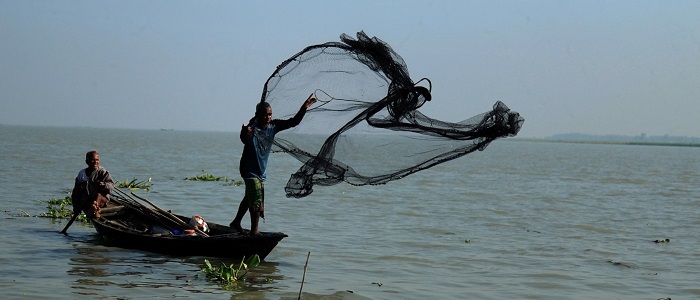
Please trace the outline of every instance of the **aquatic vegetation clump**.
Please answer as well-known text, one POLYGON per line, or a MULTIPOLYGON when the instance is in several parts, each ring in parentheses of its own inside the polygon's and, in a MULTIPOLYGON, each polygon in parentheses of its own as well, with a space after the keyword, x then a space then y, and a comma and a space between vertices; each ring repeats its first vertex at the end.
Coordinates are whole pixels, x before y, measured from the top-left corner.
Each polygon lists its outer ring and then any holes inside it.
POLYGON ((133 180, 129 180, 121 181, 117 180, 117 187, 122 188, 127 188, 131 190, 143 190, 150 191, 152 178, 148 178, 147 180, 139 181, 135 178, 133 180))
POLYGON ((208 173, 204 170, 202 170, 202 174, 192 177, 188 177, 183 180, 196 181, 222 181, 229 182, 228 177, 217 177, 213 175, 208 173))
POLYGON ((244 182, 239 180, 240 181, 231 180, 231 181, 224 184, 224 186, 241 186, 245 183, 244 182))
MULTIPOLYGON (((42 217, 54 219, 69 219, 73 216, 72 199, 70 195, 65 196, 67 197, 61 199, 57 198, 53 198, 45 201, 49 205, 46 205, 47 211, 42 213, 37 216, 42 217)), ((89 223, 87 216, 83 213, 81 213, 76 220, 82 223, 87 224, 89 223)))
POLYGON ((213 266, 209 260, 205 259, 205 266, 202 270, 208 280, 219 283, 223 287, 226 289, 236 288, 235 284, 238 282, 245 281, 245 276, 248 272, 248 270, 257 267, 260 263, 260 257, 256 254, 247 259, 243 258, 238 266, 233 263, 228 265, 222 261, 221 266, 217 267, 213 266))

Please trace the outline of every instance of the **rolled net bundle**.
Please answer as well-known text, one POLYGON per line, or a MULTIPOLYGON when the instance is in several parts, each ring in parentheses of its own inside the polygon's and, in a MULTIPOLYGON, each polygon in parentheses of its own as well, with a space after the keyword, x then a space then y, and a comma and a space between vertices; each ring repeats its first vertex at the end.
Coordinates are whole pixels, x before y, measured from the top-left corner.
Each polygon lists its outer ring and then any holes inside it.
POLYGON ((307 112, 301 124, 294 128, 280 133, 273 141, 273 151, 289 153, 303 164, 290 178, 285 188, 287 197, 304 197, 312 193, 315 185, 327 186, 345 182, 354 185, 374 185, 388 182, 485 148, 492 140, 516 135, 524 122, 523 118, 500 101, 496 102, 491 110, 455 123, 430 118, 417 110, 432 99, 430 81, 424 78, 415 83, 410 77, 404 60, 387 44, 376 37, 370 38, 363 32, 359 32, 356 40, 344 34, 340 37, 341 41, 309 46, 280 64, 266 82, 261 99, 272 106, 275 118, 287 119, 297 112, 302 101, 312 93, 319 99, 307 112))

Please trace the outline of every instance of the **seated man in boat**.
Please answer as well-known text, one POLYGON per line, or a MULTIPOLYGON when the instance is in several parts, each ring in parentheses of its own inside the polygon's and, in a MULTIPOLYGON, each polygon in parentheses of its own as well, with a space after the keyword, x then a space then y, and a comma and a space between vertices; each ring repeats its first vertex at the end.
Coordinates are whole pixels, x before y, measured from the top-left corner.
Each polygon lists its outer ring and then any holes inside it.
POLYGON ((91 151, 86 154, 85 162, 88 168, 81 170, 75 179, 75 184, 71 196, 73 204, 73 209, 75 214, 79 214, 81 210, 85 212, 88 217, 92 218, 99 217, 99 211, 100 207, 104 207, 109 200, 111 191, 114 187, 113 179, 107 170, 100 166, 100 158, 97 151, 91 151))

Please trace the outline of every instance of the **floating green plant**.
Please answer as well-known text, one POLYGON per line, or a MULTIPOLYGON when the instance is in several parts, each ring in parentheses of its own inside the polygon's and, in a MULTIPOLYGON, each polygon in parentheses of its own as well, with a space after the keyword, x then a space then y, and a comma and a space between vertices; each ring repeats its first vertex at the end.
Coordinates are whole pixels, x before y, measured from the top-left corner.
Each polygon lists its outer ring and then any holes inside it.
POLYGON ((231 181, 224 184, 224 186, 241 186, 245 183, 242 181, 237 181, 231 180, 231 181))
POLYGON ((227 265, 226 263, 222 262, 220 267, 216 267, 211 264, 209 260, 205 259, 205 267, 202 271, 208 280, 216 282, 220 284, 225 288, 235 288, 234 284, 245 280, 245 276, 248 272, 248 270, 257 267, 260 263, 260 257, 256 254, 247 259, 243 258, 236 268, 234 263, 227 265))
POLYGON ((228 177, 217 177, 213 175, 206 172, 207 171, 202 170, 202 174, 192 177, 185 178, 185 180, 196 181, 224 181, 229 182, 228 177))
POLYGON ((117 187, 122 188, 127 188, 131 190, 138 190, 140 189, 144 190, 149 191, 151 186, 151 178, 139 182, 135 177, 133 180, 119 181, 117 179, 117 187))
MULTIPOLYGON (((72 199, 70 195, 69 195, 62 199, 54 198, 46 200, 47 204, 47 212, 42 213, 37 216, 42 217, 56 219, 69 219, 73 216, 72 199)), ((83 212, 75 219, 80 222, 86 224, 90 222, 87 217, 83 212)), ((43 202, 42 200, 39 201, 43 202)))

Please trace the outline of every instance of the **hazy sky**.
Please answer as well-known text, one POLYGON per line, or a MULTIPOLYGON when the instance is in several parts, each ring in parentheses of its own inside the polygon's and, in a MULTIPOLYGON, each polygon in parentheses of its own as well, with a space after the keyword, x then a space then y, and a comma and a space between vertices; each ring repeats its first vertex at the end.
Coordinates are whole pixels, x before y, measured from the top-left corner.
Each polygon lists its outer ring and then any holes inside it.
POLYGON ((700 1, 429 1, 40 1, 0 0, 0 124, 191 130, 237 131, 251 116, 266 79, 281 62, 309 45, 338 40, 341 33, 353 36, 361 30, 390 44, 404 58, 414 82, 426 76, 433 82, 433 100, 420 110, 433 118, 457 122, 490 109, 498 99, 526 118, 520 137, 544 137, 560 133, 700 136, 700 1))

